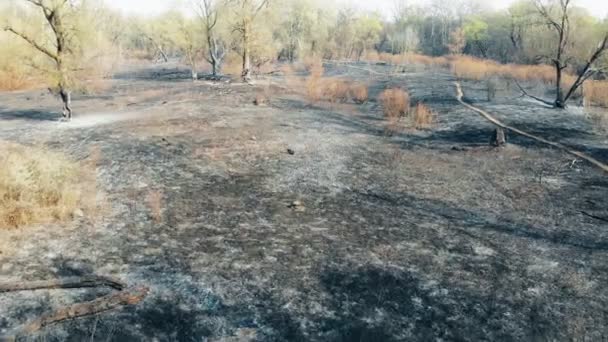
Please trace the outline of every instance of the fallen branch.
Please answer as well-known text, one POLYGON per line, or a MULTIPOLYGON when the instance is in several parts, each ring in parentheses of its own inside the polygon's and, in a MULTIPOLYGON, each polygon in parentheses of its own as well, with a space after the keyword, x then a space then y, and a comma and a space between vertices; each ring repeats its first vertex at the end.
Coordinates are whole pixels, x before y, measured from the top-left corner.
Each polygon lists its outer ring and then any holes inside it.
POLYGON ((126 306, 139 304, 147 295, 150 289, 143 287, 141 288, 136 288, 123 291, 83 303, 75 304, 71 306, 59 309, 53 312, 49 313, 14 330, 11 334, 6 337, 0 337, 0 341, 11 342, 22 336, 29 335, 40 331, 44 328, 61 322, 98 314, 105 312, 119 309, 126 306))
POLYGON ((23 281, 17 282, 0 283, 0 293, 26 291, 31 291, 45 289, 69 289, 84 288, 107 287, 119 291, 121 291, 127 286, 119 280, 107 277, 91 276, 93 277, 74 277, 44 281, 24 282, 23 281))
POLYGON ((552 107, 555 107, 555 104, 551 102, 535 96, 530 94, 515 80, 514 81, 516 85, 517 85, 523 96, 526 96, 531 98, 537 101, 552 107))
POLYGON ((466 107, 476 112, 495 125, 502 128, 537 141, 562 150, 579 158, 587 161, 603 170, 603 171, 608 172, 608 165, 592 157, 580 152, 573 150, 566 146, 559 143, 553 142, 507 125, 498 120, 485 111, 465 102, 463 99, 464 95, 460 83, 455 82, 457 94, 457 100, 466 107))
POLYGON ((608 222, 608 218, 606 218, 598 216, 588 213, 584 211, 581 211, 582 214, 588 217, 605 222, 608 222))

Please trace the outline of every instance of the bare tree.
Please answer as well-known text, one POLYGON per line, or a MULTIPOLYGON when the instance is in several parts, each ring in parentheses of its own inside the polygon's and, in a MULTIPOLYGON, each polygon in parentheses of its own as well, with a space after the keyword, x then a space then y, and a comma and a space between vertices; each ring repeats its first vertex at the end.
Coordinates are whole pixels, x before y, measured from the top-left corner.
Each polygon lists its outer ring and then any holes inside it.
POLYGON ((216 29, 218 22, 219 11, 217 1, 213 0, 201 0, 198 4, 198 13, 203 22, 204 33, 206 38, 208 51, 207 56, 204 58, 212 65, 212 75, 215 76, 220 72, 222 63, 226 52, 225 43, 220 39, 216 33, 216 29))
POLYGON ((73 50, 70 45, 70 30, 64 21, 65 15, 72 3, 68 0, 22 0, 32 4, 40 8, 48 25, 51 29, 54 39, 54 43, 51 48, 40 43, 25 33, 15 29, 11 26, 5 27, 5 31, 11 32, 21 38, 34 48, 52 60, 57 74, 57 86, 59 94, 63 103, 63 117, 68 120, 72 119, 71 98, 71 87, 70 70, 68 60, 70 54, 73 50))
POLYGON ((251 48, 253 29, 252 27, 255 20, 261 11, 269 5, 270 0, 232 0, 238 7, 237 13, 239 17, 235 29, 237 31, 241 34, 242 44, 242 77, 245 82, 251 81, 251 48))
POLYGON ((593 69, 594 63, 601 57, 608 47, 608 31, 604 33, 603 37, 588 59, 584 63, 580 71, 576 80, 565 94, 562 88, 562 81, 564 72, 570 65, 573 58, 568 56, 568 48, 570 44, 571 25, 570 20, 571 0, 558 0, 556 6, 552 6, 540 0, 534 0, 536 8, 541 17, 552 31, 556 34, 556 44, 554 56, 549 57, 556 71, 556 97, 553 103, 544 102, 552 105, 557 108, 565 108, 568 101, 583 84, 588 79, 597 73, 598 70, 593 69))

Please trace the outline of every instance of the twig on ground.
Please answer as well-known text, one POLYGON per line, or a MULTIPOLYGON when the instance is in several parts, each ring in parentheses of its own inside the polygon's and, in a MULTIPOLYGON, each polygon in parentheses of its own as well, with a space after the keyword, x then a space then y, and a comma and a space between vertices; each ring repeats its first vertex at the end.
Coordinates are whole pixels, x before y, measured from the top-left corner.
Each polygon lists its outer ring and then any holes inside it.
POLYGON ((584 211, 580 211, 583 215, 591 218, 605 222, 608 222, 608 218, 606 218, 598 216, 588 213, 584 211))

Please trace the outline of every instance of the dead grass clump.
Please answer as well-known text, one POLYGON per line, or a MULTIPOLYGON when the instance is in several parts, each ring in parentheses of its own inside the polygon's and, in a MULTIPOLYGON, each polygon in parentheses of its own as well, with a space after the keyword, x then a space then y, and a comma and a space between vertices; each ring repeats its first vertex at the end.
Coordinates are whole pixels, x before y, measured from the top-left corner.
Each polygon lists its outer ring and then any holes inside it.
POLYGON ((348 101, 350 94, 350 85, 346 81, 339 79, 333 78, 325 79, 323 83, 322 97, 331 103, 344 103, 348 101))
POLYGON ((414 127, 417 129, 422 129, 430 127, 433 123, 434 118, 434 114, 432 110, 428 107, 422 103, 418 103, 413 111, 412 116, 414 127))
POLYGON ((584 85, 583 92, 584 96, 584 100, 585 106, 595 106, 608 107, 608 81, 587 81, 584 85))
POLYGON ((319 101, 322 97, 324 92, 324 85, 323 78, 324 70, 322 62, 320 59, 316 59, 305 62, 306 67, 310 74, 305 83, 306 92, 307 96, 312 103, 319 101))
POLYGON ((51 152, 40 148, 34 148, 6 142, 0 142, 0 208, 0 228, 16 228, 31 224, 60 222, 76 216, 81 216, 95 208, 95 176, 93 170, 80 163, 72 161, 63 154, 51 152))
POLYGON ((150 210, 150 214, 155 223, 159 223, 162 222, 163 198, 162 192, 158 191, 150 191, 147 197, 148 210, 150 210))
POLYGON ((229 54, 226 58, 223 64, 222 63, 222 68, 221 70, 223 74, 233 76, 240 76, 242 72, 242 61, 238 55, 234 54, 229 54))
POLYGON ((306 57, 303 62, 304 62, 305 69, 312 75, 310 76, 322 76, 324 72, 323 61, 321 58, 314 56, 309 56, 311 57, 306 57))
POLYGON ((397 88, 390 88, 385 90, 384 90, 380 96, 380 101, 382 105, 384 115, 386 119, 391 120, 398 119, 404 116, 408 111, 410 104, 410 99, 409 94, 405 91, 401 89, 397 88))
POLYGON ((270 102, 271 97, 271 93, 270 84, 266 86, 261 90, 257 92, 254 101, 253 100, 254 105, 259 106, 268 105, 270 102))
POLYGON ((380 97, 380 101, 382 105, 384 116, 387 123, 385 132, 389 135, 392 135, 400 130, 402 117, 408 113, 410 102, 409 94, 402 89, 394 88, 384 90, 380 97))
POLYGON ((0 71, 0 90, 6 91, 10 91, 24 89, 29 87, 30 83, 25 76, 15 72, 9 71, 0 71))
POLYGON ((350 96, 352 99, 356 104, 362 104, 367 102, 368 100, 369 94, 367 85, 359 83, 356 83, 350 86, 350 96))

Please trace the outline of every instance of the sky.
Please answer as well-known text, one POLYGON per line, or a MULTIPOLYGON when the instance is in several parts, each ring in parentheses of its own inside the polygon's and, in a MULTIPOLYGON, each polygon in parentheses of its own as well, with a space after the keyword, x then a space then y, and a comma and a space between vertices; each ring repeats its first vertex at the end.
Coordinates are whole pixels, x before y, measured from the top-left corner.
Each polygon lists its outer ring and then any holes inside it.
MULTIPOLYGON (((186 0, 107 0, 105 1, 113 7, 118 8, 130 13, 139 14, 155 14, 167 9, 177 7, 186 0)), ((378 10, 386 14, 393 6, 396 0, 326 0, 331 2, 351 4, 357 7, 370 10, 378 10)), ((608 0, 574 0, 576 5, 589 9, 592 14, 602 18, 608 16, 608 0)), ((501 8, 505 8, 514 0, 491 0, 492 7, 501 8)), ((424 3, 424 0, 412 0, 408 3, 424 3)))

